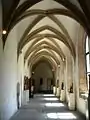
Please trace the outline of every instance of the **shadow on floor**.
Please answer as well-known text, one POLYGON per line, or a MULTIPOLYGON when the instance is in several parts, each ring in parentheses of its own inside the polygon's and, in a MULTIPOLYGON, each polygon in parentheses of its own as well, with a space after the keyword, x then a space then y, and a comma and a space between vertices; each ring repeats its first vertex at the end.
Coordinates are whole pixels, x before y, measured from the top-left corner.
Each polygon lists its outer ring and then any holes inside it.
POLYGON ((70 111, 67 106, 66 104, 60 102, 58 98, 57 98, 52 94, 36 94, 26 105, 22 106, 19 110, 10 120, 86 120, 85 116, 84 116, 77 111, 70 111))

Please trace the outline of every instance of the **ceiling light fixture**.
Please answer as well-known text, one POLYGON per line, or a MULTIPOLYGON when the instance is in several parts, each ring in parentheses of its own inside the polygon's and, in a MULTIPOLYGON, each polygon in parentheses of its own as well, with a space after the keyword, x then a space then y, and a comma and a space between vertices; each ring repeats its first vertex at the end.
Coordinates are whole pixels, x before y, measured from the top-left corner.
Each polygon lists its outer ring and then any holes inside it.
POLYGON ((53 67, 52 71, 55 71, 53 67))
POLYGON ((58 65, 58 68, 60 68, 60 65, 58 65))
POLYGON ((31 73, 34 74, 34 72, 31 73))
POLYGON ((2 33, 5 34, 8 32, 5 30, 4 29, 2 33))
POLYGON ((63 58, 63 61, 65 61, 65 58, 63 58))

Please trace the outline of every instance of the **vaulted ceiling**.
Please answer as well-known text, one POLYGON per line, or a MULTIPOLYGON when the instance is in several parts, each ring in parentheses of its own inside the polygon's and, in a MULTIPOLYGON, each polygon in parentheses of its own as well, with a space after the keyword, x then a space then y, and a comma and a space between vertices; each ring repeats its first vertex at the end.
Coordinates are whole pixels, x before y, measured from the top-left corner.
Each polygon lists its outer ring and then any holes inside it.
POLYGON ((89 4, 90 6, 90 0, 2 0, 3 12, 3 30, 7 30, 7 33, 3 35, 3 45, 4 47, 6 42, 9 32, 17 27, 18 49, 17 47, 18 54, 18 58, 22 50, 24 54, 25 61, 27 60, 29 64, 33 65, 42 60, 46 60, 47 61, 54 67, 62 62, 64 62, 68 52, 69 51, 72 57, 75 58, 75 37, 78 33, 77 29, 79 29, 80 24, 84 28, 88 35, 90 35, 90 9, 89 4))

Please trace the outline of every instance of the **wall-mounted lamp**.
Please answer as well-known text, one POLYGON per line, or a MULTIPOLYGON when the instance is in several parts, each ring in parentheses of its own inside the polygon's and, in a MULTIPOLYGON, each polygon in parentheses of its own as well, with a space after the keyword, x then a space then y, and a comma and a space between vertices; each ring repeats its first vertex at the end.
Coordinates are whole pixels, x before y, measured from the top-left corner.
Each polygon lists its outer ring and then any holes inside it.
POLYGON ((5 31, 4 29, 2 33, 5 35, 7 33, 6 29, 5 31))
POLYGON ((65 61, 65 58, 63 58, 63 61, 65 61))
POLYGON ((32 72, 32 76, 34 73, 35 72, 32 72))
POLYGON ((55 71, 53 67, 52 71, 55 71))
POLYGON ((60 65, 58 65, 58 68, 60 68, 60 65))
POLYGON ((22 54, 22 50, 20 50, 19 53, 22 54))

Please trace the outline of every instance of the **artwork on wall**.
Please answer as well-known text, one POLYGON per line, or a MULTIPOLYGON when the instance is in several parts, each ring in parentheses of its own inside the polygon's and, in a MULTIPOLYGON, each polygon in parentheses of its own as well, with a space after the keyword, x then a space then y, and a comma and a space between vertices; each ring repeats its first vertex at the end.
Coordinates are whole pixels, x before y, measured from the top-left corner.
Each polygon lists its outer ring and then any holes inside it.
POLYGON ((24 76, 24 90, 28 90, 29 88, 29 80, 27 76, 24 76))
POLYGON ((43 78, 40 78, 40 85, 44 84, 43 83, 43 78))
POLYGON ((59 80, 57 80, 57 87, 59 87, 59 80))
POLYGON ((70 93, 73 93, 73 82, 70 87, 70 93))
POLYGON ((52 78, 51 81, 51 85, 55 84, 54 83, 52 78))
POLYGON ((61 88, 63 91, 64 89, 64 83, 62 81, 61 88))

